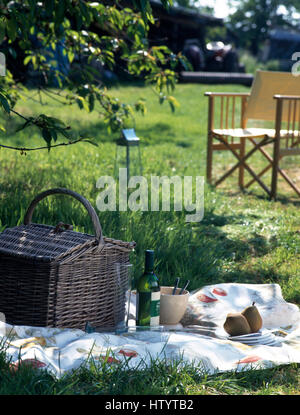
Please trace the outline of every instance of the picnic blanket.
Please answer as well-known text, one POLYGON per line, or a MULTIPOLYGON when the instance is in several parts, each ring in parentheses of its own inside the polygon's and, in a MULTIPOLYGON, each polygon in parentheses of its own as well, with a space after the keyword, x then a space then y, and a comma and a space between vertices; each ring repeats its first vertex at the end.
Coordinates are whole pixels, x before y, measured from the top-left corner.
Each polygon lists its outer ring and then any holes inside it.
MULTIPOLYGON (((128 367, 143 367, 155 359, 167 360, 178 359, 182 362, 190 362, 206 373, 211 374, 229 371, 239 371, 251 369, 261 369, 294 362, 300 363, 300 313, 298 305, 286 302, 283 298, 279 284, 247 284, 225 283, 202 287, 190 294, 187 310, 179 325, 139 331, 134 326, 134 319, 130 320, 130 327, 128 331, 117 335, 113 332, 86 332, 81 330, 23 326, 12 326, 4 322, 0 323, 0 341, 5 348, 13 369, 24 363, 31 364, 38 368, 46 369, 58 378, 64 374, 85 364, 92 358, 94 363, 105 361, 108 365, 116 365, 126 361, 128 367), (275 345, 256 344, 252 345, 230 340, 223 327, 227 312, 238 312, 250 305, 254 301, 263 319, 263 331, 272 333, 276 338, 275 345)), ((135 316, 135 294, 131 295, 130 312, 135 316)))

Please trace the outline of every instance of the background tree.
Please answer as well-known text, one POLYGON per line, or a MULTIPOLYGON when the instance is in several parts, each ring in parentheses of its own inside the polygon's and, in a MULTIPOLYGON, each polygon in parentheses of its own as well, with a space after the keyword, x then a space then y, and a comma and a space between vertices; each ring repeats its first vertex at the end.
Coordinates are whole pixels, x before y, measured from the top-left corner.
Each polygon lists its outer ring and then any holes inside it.
POLYGON ((214 8, 209 6, 204 6, 201 4, 202 2, 198 0, 174 0, 174 5, 197 10, 199 12, 205 14, 213 15, 214 13, 214 8))
MULTIPOLYGON (((60 136, 68 140, 63 144, 70 144, 80 141, 90 141, 83 137, 74 135, 70 126, 66 126, 62 119, 50 117, 45 114, 40 114, 33 117, 26 117, 15 110, 16 102, 27 94, 24 81, 13 68, 22 67, 21 74, 30 66, 40 76, 39 91, 49 94, 63 104, 71 105, 75 104, 88 112, 100 108, 99 112, 111 131, 119 130, 134 115, 134 111, 146 112, 144 100, 139 100, 132 105, 120 102, 118 98, 111 95, 103 79, 99 77, 99 66, 113 71, 116 66, 121 67, 127 74, 144 79, 152 85, 160 103, 167 101, 173 111, 178 103, 171 94, 176 82, 176 67, 183 58, 180 54, 176 56, 163 46, 149 47, 147 36, 149 27, 154 21, 149 0, 135 0, 125 3, 131 7, 125 7, 123 1, 107 1, 93 2, 81 0, 20 0, 12 1, 0 0, 0 36, 1 50, 12 65, 5 77, 0 77, 0 104, 5 112, 19 117, 24 121, 20 129, 33 125, 39 128, 49 150, 54 145, 60 136), (65 64, 59 65, 57 59, 58 53, 61 53, 65 64), (58 88, 55 91, 50 87, 54 85, 58 88), (73 67, 78 68, 74 76, 73 67)), ((172 4, 172 0, 162 0, 166 8, 172 4)))
POLYGON ((238 46, 242 48, 247 48, 255 55, 257 54, 262 43, 267 37, 270 30, 277 27, 286 28, 299 28, 299 18, 298 21, 293 17, 295 12, 300 12, 300 4, 299 0, 232 0, 228 3, 237 10, 228 17, 228 28, 233 32, 238 34, 238 46))

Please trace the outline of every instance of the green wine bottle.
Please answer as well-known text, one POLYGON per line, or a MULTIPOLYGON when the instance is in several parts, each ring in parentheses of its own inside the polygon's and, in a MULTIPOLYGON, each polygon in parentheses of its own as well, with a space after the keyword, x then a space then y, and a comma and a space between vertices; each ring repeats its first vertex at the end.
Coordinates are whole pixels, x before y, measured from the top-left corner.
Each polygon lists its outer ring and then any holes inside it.
POLYGON ((137 305, 136 324, 139 326, 152 326, 159 325, 160 315, 160 288, 159 281, 157 277, 154 272, 154 250, 146 250, 145 255, 145 270, 139 279, 137 285, 137 305))

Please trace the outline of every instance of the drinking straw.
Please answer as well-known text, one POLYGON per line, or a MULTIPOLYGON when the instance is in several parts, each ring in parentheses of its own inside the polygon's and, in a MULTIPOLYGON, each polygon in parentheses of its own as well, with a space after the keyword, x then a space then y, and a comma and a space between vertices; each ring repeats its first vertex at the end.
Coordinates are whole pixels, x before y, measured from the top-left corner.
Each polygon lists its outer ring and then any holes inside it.
POLYGON ((187 280, 184 285, 179 294, 180 296, 184 291, 184 289, 185 291, 190 282, 190 280, 187 280))
POLYGON ((174 287, 172 294, 173 295, 175 295, 177 289, 180 279, 181 278, 176 278, 175 284, 174 287))

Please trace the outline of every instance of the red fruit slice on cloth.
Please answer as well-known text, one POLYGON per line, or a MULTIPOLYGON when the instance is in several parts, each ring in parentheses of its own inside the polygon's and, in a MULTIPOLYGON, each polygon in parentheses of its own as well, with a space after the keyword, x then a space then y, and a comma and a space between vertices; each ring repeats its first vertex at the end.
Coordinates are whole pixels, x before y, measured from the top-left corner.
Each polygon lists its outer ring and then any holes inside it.
POLYGON ((258 356, 252 355, 254 356, 249 356, 243 359, 238 361, 237 363, 236 361, 236 364, 247 363, 251 363, 256 362, 260 360, 262 360, 262 358, 258 356))
POLYGON ((127 357, 137 357, 138 355, 138 354, 135 350, 127 349, 121 349, 118 353, 123 355, 127 357))
POLYGON ((121 362, 119 360, 109 356, 110 357, 104 356, 100 356, 102 360, 104 360, 111 364, 113 363, 117 363, 117 364, 121 362))
POLYGON ((214 294, 221 296, 227 296, 227 292, 224 290, 220 288, 214 288, 212 292, 214 294))
POLYGON ((46 366, 46 363, 40 361, 36 359, 23 359, 25 360, 20 360, 14 363, 10 364, 10 368, 15 371, 21 366, 30 366, 37 369, 42 368, 46 366))
POLYGON ((214 302, 219 300, 217 299, 216 299, 209 297, 202 293, 200 293, 197 297, 198 300, 206 303, 209 303, 214 302))

